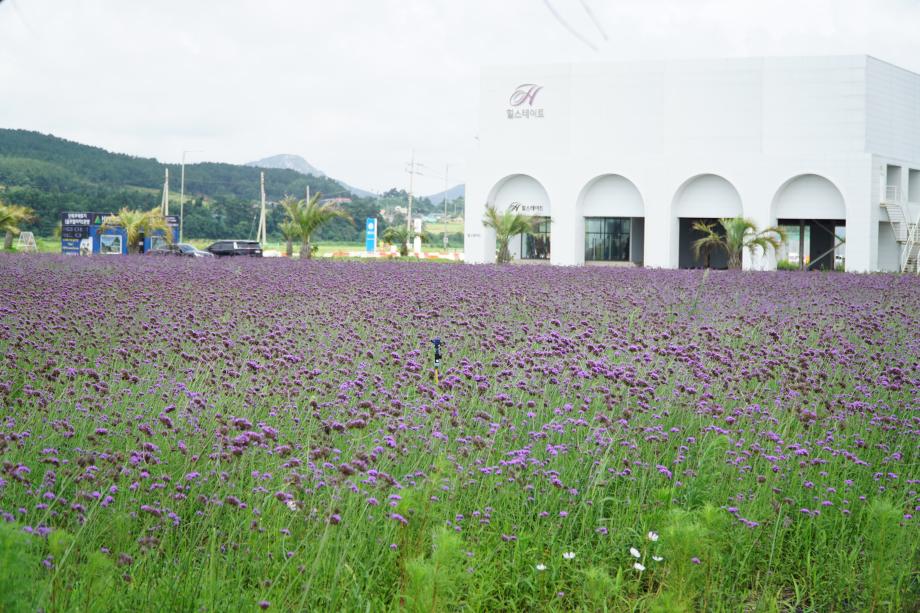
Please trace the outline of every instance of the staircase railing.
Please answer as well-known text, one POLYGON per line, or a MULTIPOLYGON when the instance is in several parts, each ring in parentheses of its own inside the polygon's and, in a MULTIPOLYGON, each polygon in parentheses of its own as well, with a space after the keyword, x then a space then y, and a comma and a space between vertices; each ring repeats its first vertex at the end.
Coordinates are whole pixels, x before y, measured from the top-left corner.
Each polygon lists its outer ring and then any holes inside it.
POLYGON ((896 240, 902 247, 899 260, 899 271, 904 272, 920 272, 920 232, 917 221, 913 217, 909 204, 904 201, 900 187, 896 185, 885 185, 882 196, 882 204, 888 213, 889 218, 896 240))
POLYGON ((918 234, 918 223, 911 218, 910 208, 904 205, 905 219, 907 226, 907 239, 903 245, 901 255, 900 268, 901 272, 911 272, 920 273, 920 253, 916 252, 919 237, 918 234), (908 269, 912 263, 913 270, 908 269))
POLYGON ((901 193, 900 186, 886 185, 884 195, 883 197, 885 202, 890 203, 901 203, 901 193))

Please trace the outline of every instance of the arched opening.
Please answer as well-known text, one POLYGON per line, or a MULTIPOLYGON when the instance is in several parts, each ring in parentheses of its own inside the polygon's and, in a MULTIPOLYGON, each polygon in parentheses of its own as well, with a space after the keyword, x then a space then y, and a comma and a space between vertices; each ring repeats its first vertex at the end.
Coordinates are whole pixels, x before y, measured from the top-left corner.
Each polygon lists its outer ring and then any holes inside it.
MULTIPOLYGON (((515 174, 504 178, 495 185, 490 193, 488 201, 500 213, 514 211, 534 218, 533 230, 529 233, 510 237, 509 248, 513 261, 526 262, 549 262, 551 242, 551 213, 549 196, 543 186, 533 177, 523 174, 515 174)), ((495 250, 495 234, 491 232, 487 244, 487 249, 495 250)))
POLYGON ((844 199, 838 188, 828 178, 815 174, 802 174, 787 180, 777 191, 772 204, 772 217, 777 219, 777 224, 785 229, 787 237, 785 243, 777 252, 778 267, 788 266, 803 269, 832 269, 845 264, 846 208, 844 199))
POLYGON ((584 247, 584 259, 586 263, 631 263, 641 265, 644 259, 644 203, 638 188, 628 179, 618 174, 606 174, 591 180, 583 189, 579 198, 579 209, 582 218, 579 226, 584 247))
POLYGON ((713 174, 702 174, 685 181, 675 194, 672 206, 673 215, 677 218, 678 250, 678 268, 728 268, 727 254, 715 251, 694 254, 693 243, 706 235, 693 227, 698 221, 712 225, 717 233, 723 232, 718 220, 722 218, 740 217, 743 213, 741 198, 736 188, 726 178, 713 174))

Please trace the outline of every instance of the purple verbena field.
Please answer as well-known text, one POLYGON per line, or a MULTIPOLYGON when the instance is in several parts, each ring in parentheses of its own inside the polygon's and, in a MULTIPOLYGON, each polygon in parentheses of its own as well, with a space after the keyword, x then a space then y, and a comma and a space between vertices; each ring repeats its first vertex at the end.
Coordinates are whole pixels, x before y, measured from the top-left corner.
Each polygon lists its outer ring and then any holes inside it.
POLYGON ((234 259, 0 257, 0 611, 396 610, 907 611, 920 608, 920 494, 920 280, 917 276, 687 271, 234 259), (433 337, 444 340, 440 382, 433 380, 433 337))

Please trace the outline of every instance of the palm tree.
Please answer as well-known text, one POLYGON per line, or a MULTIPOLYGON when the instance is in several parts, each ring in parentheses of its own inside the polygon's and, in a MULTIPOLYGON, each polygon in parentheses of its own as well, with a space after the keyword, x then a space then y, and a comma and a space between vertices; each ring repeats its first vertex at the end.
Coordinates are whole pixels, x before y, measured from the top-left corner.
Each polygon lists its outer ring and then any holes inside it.
POLYGON ((172 241, 172 230, 158 207, 149 211, 136 211, 124 207, 116 215, 105 217, 98 231, 99 235, 112 228, 123 228, 127 235, 127 241, 130 253, 139 253, 143 236, 151 236, 157 231, 163 231, 165 238, 168 242, 172 241))
POLYGON ((721 249, 725 251, 728 257, 728 267, 732 269, 738 269, 742 268, 743 252, 746 248, 753 255, 759 247, 765 254, 768 248, 778 249, 786 239, 786 234, 784 228, 777 226, 771 226, 758 233, 756 225, 752 220, 741 217, 723 218, 718 221, 724 231, 724 235, 717 232, 714 224, 698 221, 693 224, 693 229, 706 235, 692 243, 695 257, 699 257, 701 253, 706 254, 708 268, 708 255, 712 250, 721 249))
POLYGON ((323 204, 319 202, 323 194, 317 192, 308 201, 298 200, 289 196, 284 198, 281 203, 284 207, 290 221, 297 226, 301 241, 300 256, 302 260, 310 259, 312 255, 310 240, 313 233, 321 226, 335 218, 345 219, 354 225, 354 221, 349 214, 331 203, 323 204))
POLYGON ((4 249, 11 250, 14 236, 20 234, 19 224, 34 218, 32 209, 23 206, 11 204, 5 204, 0 201, 0 232, 5 232, 4 249))
POLYGON ((278 224, 278 228, 286 242, 286 257, 293 257, 293 240, 300 237, 300 229, 292 220, 287 220, 278 224))
POLYGON ((417 235, 423 244, 429 242, 430 236, 427 232, 414 233, 414 231, 410 232, 408 228, 402 224, 398 224, 393 226, 389 226, 382 234, 382 238, 385 243, 399 247, 400 256, 404 257, 408 256, 409 250, 409 245, 417 235))
POLYGON ((497 263, 501 264, 511 262, 509 244, 511 237, 521 234, 532 232, 536 220, 534 217, 523 215, 510 211, 499 213, 493 205, 486 205, 483 223, 486 227, 493 228, 496 234, 497 263))

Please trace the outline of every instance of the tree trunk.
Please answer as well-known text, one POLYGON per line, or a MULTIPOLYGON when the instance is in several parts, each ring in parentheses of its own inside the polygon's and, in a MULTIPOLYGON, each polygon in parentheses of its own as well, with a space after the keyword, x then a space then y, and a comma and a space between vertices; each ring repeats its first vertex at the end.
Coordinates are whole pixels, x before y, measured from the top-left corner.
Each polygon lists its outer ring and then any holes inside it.
POLYGON ((9 230, 5 233, 4 246, 4 250, 11 250, 13 245, 13 232, 9 230))
POLYGON ((305 260, 309 258, 309 240, 307 237, 303 237, 301 243, 300 252, 300 256, 301 260, 305 260))
POLYGON ((286 254, 289 258, 293 256, 293 243, 291 238, 287 238, 286 241, 286 254))
POLYGON ((511 257, 509 251, 508 240, 499 240, 499 246, 497 260, 497 264, 504 264, 510 262, 511 257))
POLYGON ((728 265, 730 269, 741 269, 743 260, 743 252, 737 252, 730 255, 728 265))

